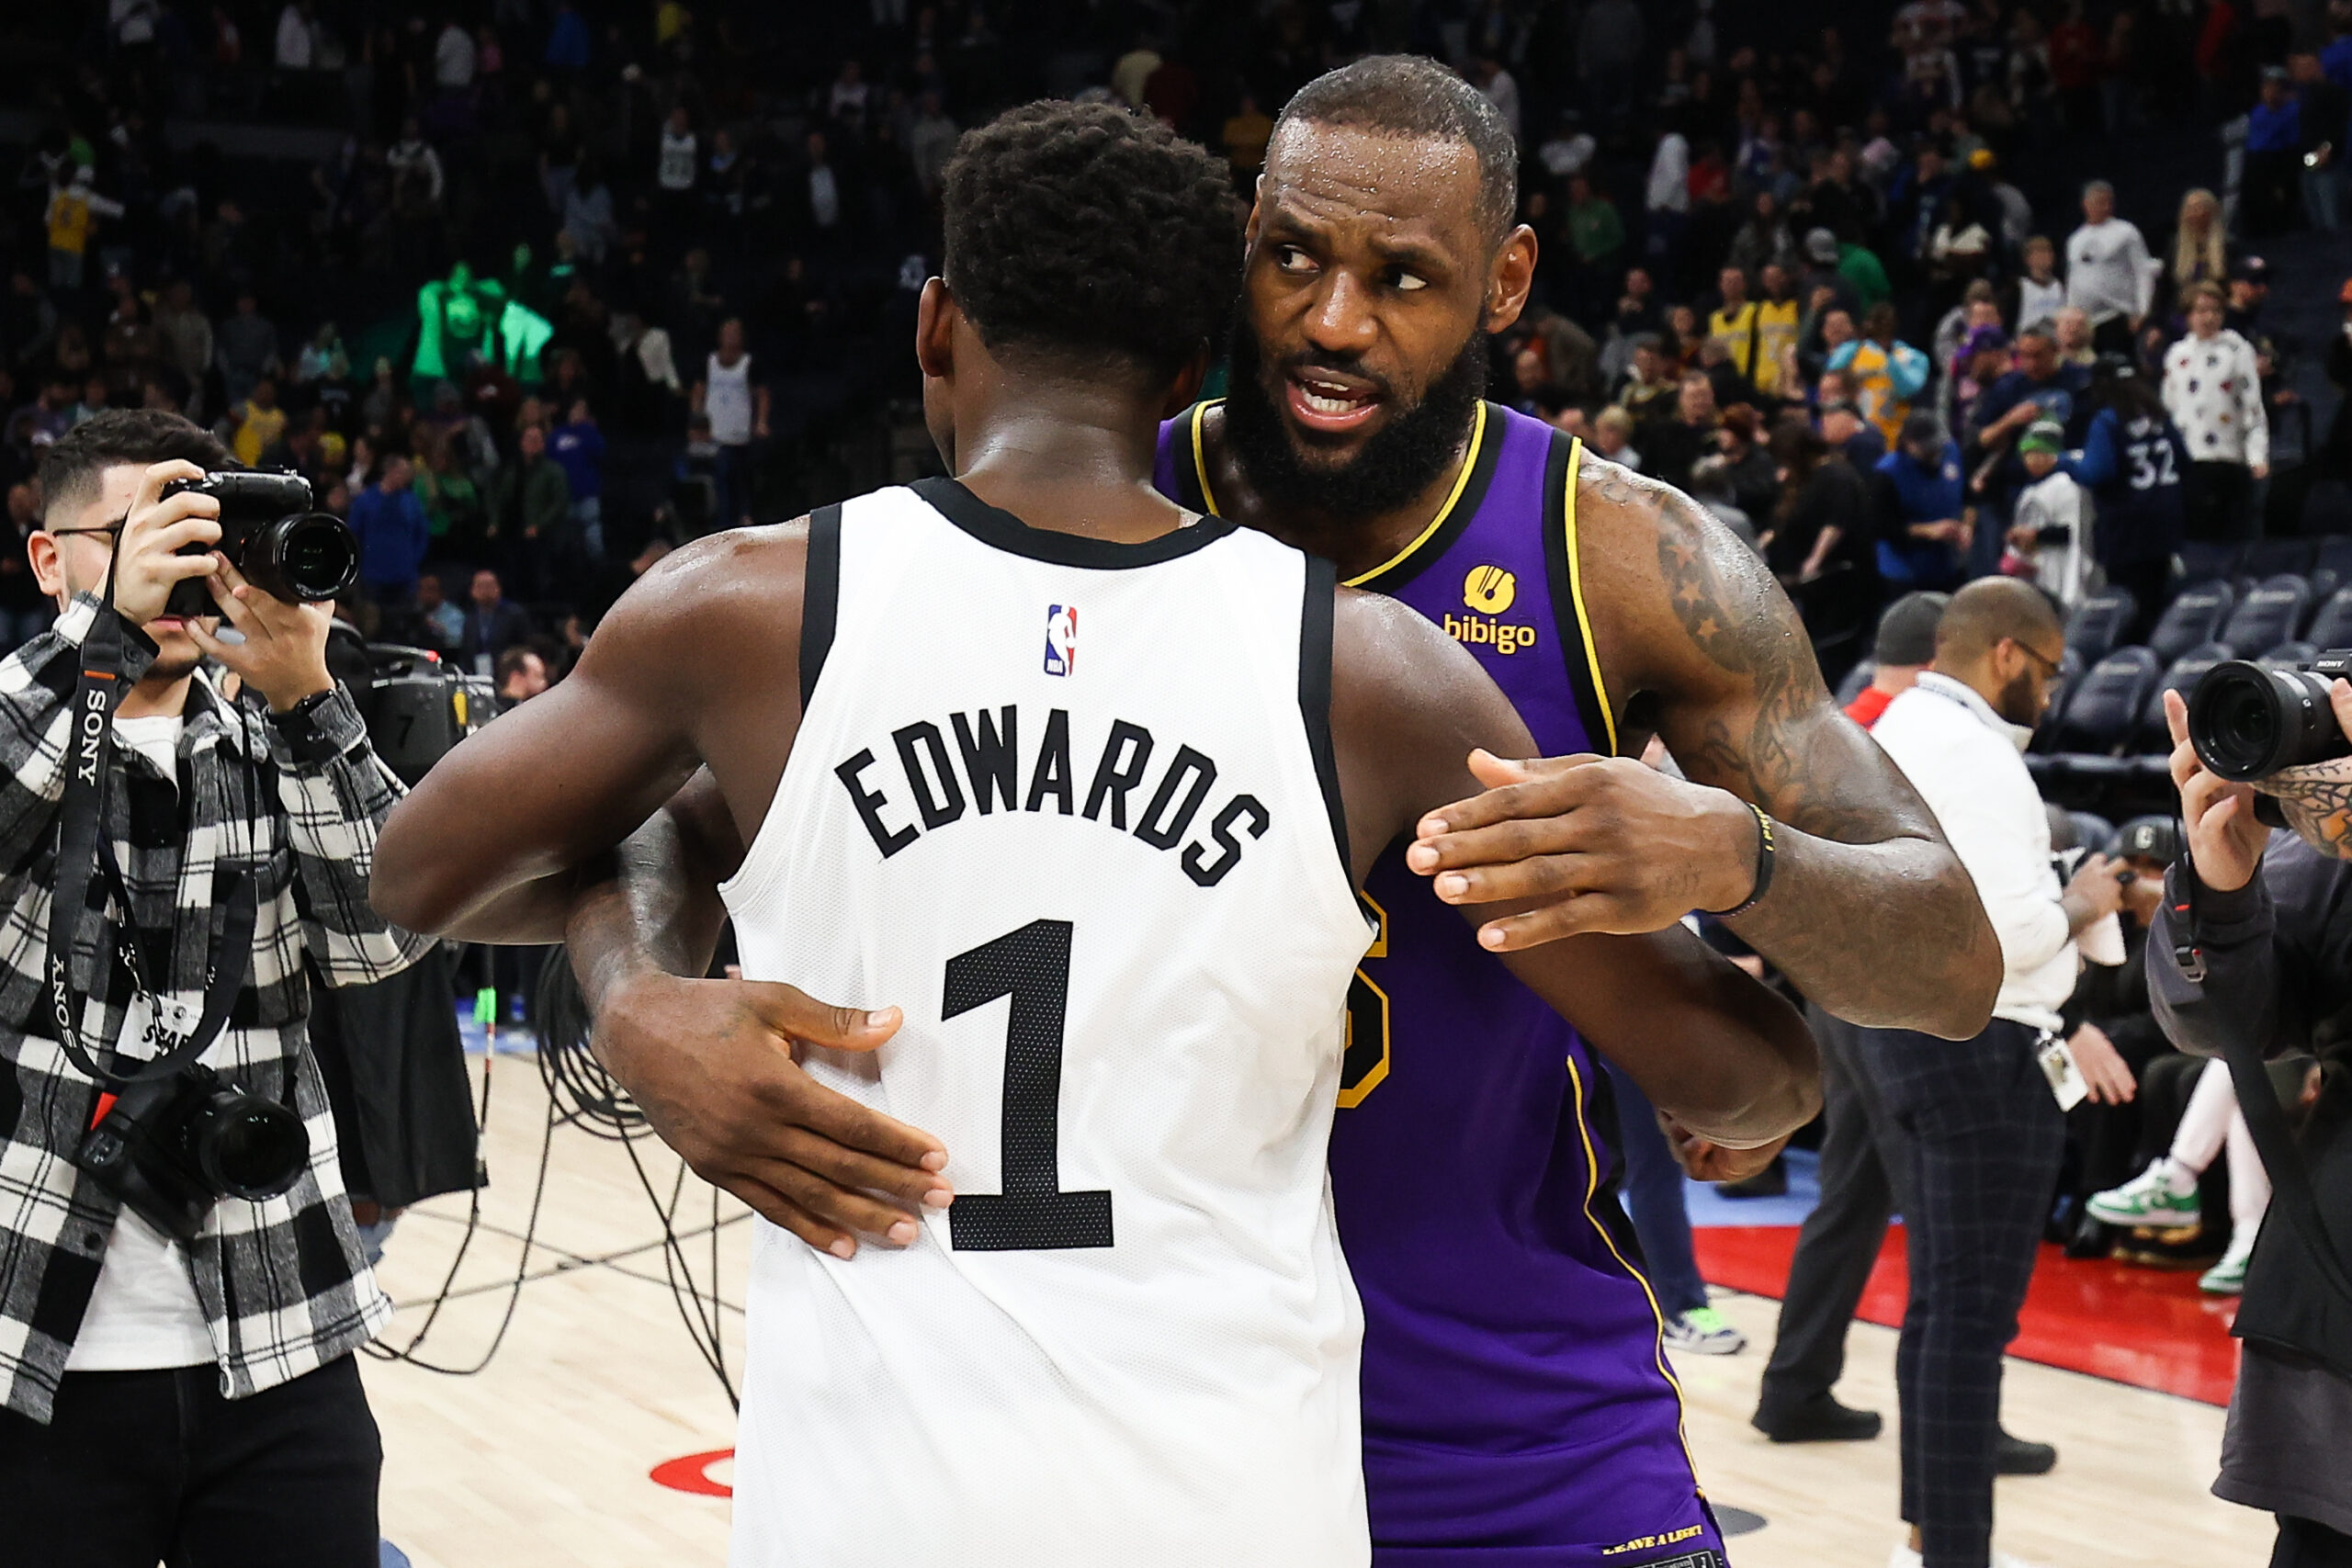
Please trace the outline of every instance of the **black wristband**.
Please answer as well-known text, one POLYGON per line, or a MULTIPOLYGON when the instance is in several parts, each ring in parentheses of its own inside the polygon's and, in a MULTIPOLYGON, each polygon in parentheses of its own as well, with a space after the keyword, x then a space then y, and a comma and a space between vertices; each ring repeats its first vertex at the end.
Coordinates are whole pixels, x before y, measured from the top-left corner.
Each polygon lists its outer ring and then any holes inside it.
POLYGON ((1750 894, 1744 901, 1730 908, 1719 911, 1700 911, 1713 919, 1726 919, 1742 915, 1753 909, 1766 897, 1771 883, 1775 865, 1776 847, 1772 820, 1763 809, 1750 803, 1743 802, 1756 818, 1758 837, 1754 884, 1750 894))

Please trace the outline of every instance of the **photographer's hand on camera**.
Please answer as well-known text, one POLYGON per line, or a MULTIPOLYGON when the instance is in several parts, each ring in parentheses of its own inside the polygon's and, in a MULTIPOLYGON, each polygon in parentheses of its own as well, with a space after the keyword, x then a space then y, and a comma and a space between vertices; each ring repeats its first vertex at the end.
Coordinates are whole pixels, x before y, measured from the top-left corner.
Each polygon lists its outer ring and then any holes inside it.
POLYGON ((210 558, 213 574, 208 584, 229 626, 209 631, 191 623, 188 633, 202 649, 265 697, 273 710, 283 713, 303 700, 332 689, 333 682, 324 659, 332 615, 331 604, 287 604, 250 583, 217 551, 210 558), (233 628, 234 641, 221 634, 233 628))
POLYGON ((166 599, 179 582, 212 573, 218 558, 210 554, 182 555, 178 552, 190 544, 209 546, 220 540, 219 503, 213 497, 191 490, 164 497, 163 488, 175 479, 202 480, 206 471, 191 462, 175 460, 155 464, 145 469, 117 540, 114 568, 114 606, 124 623, 141 629, 164 615, 166 599))
POLYGON ((2201 886, 2218 892, 2234 892, 2253 881, 2270 832, 2255 816, 2254 786, 2223 779, 2205 767, 2189 738, 2187 703, 2177 692, 2166 692, 2164 701, 2168 730, 2174 743, 2170 761, 2171 775, 2179 794, 2194 874, 2201 886))

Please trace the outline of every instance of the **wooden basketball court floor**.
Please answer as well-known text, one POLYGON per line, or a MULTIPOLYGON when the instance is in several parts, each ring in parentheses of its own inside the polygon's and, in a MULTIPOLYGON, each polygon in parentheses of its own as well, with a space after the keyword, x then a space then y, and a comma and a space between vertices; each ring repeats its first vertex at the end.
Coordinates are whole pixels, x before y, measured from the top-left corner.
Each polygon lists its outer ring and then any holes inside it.
MULTIPOLYGON (((717 1568, 726 1554, 728 1461, 695 1460, 730 1446, 733 1418, 718 1381, 695 1349, 665 1280, 656 1213, 623 1148, 565 1127, 555 1132, 528 1272, 497 1355, 474 1377, 444 1377, 401 1362, 362 1361, 384 1438, 383 1533, 419 1568, 717 1568)), ((2211 1404, 2013 1359, 2007 1372, 2003 1414, 2011 1431, 2060 1446, 2055 1472, 1999 1483, 1997 1544, 2047 1568, 2254 1568, 2268 1561, 2269 1519, 2210 1496, 2223 1415, 2211 1404)), ((1730 1542, 1736 1568, 1880 1568, 1897 1536, 1893 1330, 1858 1323, 1841 1396, 1889 1415, 1889 1433, 1872 1443, 1776 1448, 1747 1426, 1778 1307, 1765 1297, 1730 1292, 1716 1304, 1755 1341, 1744 1355, 1679 1359, 1692 1445, 1708 1495, 1720 1506, 1764 1516, 1765 1527, 1730 1542)), ((489 1346, 508 1309, 545 1134, 547 1098, 532 1058, 499 1055, 484 1151, 494 1184, 482 1194, 483 1224, 419 1355, 469 1367, 489 1346)), ((446 1197, 412 1211, 392 1237, 379 1277, 397 1303, 424 1303, 441 1287, 463 1229, 466 1201, 446 1197)), ((730 1371, 741 1365, 743 1264, 751 1223, 730 1198, 718 1205, 719 1318, 730 1371)), ((687 1175, 676 1224, 684 1233, 712 1222, 711 1190, 687 1175)), ((666 1201, 680 1162, 650 1139, 637 1145, 647 1176, 666 1201)), ((384 1343, 405 1346, 427 1317, 424 1305, 404 1305, 384 1343)), ((713 1235, 688 1237, 685 1253, 707 1292, 713 1235)))

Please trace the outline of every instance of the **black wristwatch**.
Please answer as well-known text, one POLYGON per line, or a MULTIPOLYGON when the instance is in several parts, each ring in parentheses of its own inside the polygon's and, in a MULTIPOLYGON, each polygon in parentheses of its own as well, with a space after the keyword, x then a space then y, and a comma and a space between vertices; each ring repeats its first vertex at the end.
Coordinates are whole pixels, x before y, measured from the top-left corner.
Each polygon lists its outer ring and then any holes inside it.
POLYGON ((333 759, 336 750, 319 728, 315 716, 336 694, 338 687, 334 685, 303 698, 284 711, 271 710, 270 717, 288 747, 300 761, 321 764, 333 759))

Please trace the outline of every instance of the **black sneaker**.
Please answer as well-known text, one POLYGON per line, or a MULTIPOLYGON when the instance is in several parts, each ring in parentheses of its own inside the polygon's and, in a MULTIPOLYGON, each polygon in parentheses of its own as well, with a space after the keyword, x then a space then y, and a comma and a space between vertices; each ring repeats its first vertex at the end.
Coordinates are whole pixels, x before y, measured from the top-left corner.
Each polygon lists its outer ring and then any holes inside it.
POLYGON ((1760 1406, 1750 1423, 1775 1443, 1869 1440, 1880 1436, 1884 1422, 1879 1413, 1844 1406, 1828 1394, 1791 1410, 1770 1410, 1760 1406))
POLYGON ((1996 1451, 1997 1474, 2017 1476, 2038 1475, 2049 1472, 2056 1463, 2057 1452, 2053 1445, 2029 1441, 2017 1438, 2003 1429, 1998 1434, 1996 1451))

